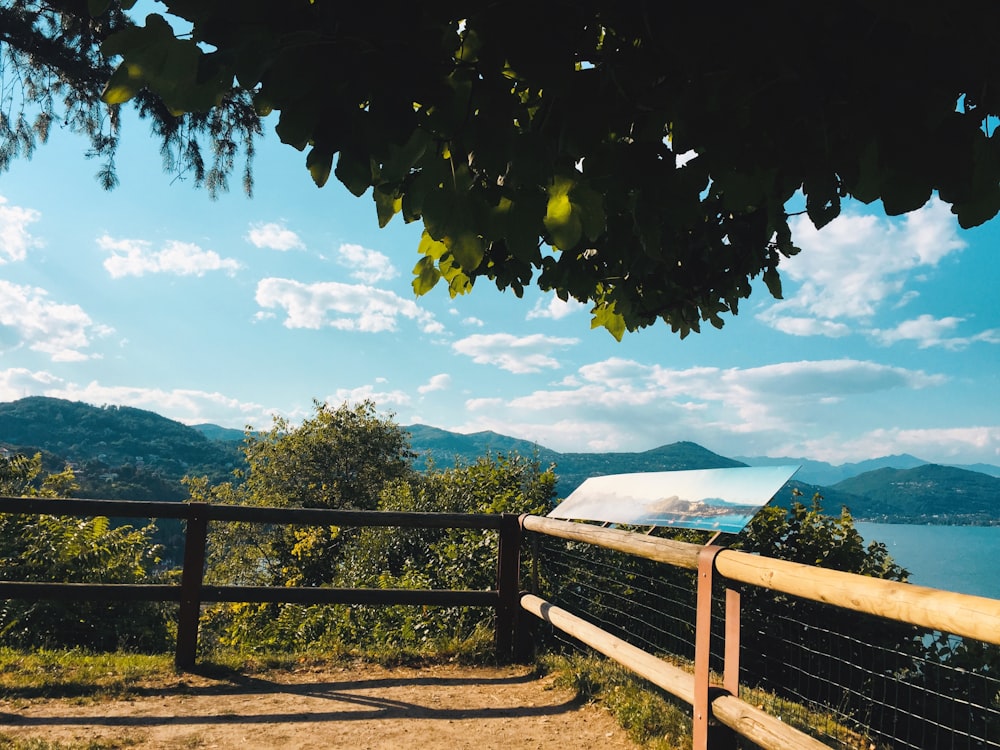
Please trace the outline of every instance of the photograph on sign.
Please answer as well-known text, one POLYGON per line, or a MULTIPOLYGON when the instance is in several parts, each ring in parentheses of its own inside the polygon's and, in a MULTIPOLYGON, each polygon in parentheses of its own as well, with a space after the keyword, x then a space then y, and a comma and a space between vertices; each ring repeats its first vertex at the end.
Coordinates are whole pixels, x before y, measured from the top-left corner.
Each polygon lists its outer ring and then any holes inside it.
POLYGON ((800 467, 796 466, 768 466, 622 474, 589 478, 549 513, 549 517, 576 520, 585 520, 624 525, 657 526, 707 530, 736 534, 742 530, 762 507, 766 505, 800 467))

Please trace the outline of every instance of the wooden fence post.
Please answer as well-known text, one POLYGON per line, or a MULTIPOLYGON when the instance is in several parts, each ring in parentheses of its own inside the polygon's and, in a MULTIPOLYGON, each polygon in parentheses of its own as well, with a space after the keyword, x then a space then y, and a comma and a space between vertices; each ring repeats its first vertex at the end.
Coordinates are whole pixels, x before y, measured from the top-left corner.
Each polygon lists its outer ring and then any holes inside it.
POLYGON ((207 530, 207 503, 190 503, 185 535, 185 548, 182 571, 180 601, 175 659, 175 666, 179 669, 190 669, 194 667, 196 658, 202 587, 206 554, 207 530))
MULTIPOLYGON (((714 545, 704 546, 698 556, 696 631, 692 746, 693 750, 730 750, 735 747, 735 738, 728 728, 717 723, 710 727, 711 705, 712 700, 720 690, 710 685, 710 665, 712 597, 715 558, 724 548, 714 545)), ((730 681, 733 675, 729 672, 726 682, 730 681)))
POLYGON ((509 663, 513 657, 514 633, 518 619, 520 590, 519 584, 520 574, 520 557, 521 528, 519 517, 512 514, 503 514, 503 518, 499 531, 497 579, 497 592, 498 596, 495 620, 495 644, 497 661, 501 663, 509 663))

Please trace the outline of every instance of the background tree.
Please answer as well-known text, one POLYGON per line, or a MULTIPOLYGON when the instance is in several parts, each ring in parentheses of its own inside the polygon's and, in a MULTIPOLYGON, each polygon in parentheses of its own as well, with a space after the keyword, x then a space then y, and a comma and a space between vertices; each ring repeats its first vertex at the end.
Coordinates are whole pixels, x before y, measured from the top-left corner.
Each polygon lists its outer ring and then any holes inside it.
MULTIPOLYGON (((537 461, 514 455, 490 455, 443 471, 431 466, 423 474, 414 471, 406 433, 388 418, 378 415, 369 401, 353 407, 316 405, 316 415, 295 429, 279 419, 272 431, 258 435, 249 432, 244 445, 248 468, 242 484, 226 483, 210 487, 205 479, 191 482, 192 498, 216 502, 401 511, 469 513, 505 513, 544 512, 554 495, 555 476, 551 469, 543 471, 537 461)), ((212 524, 208 578, 219 583, 260 583, 269 585, 422 588, 489 589, 495 585, 498 540, 495 533, 446 529, 303 527, 264 529, 243 524, 212 524)), ((207 640, 238 649, 297 648, 310 645, 420 649, 484 634, 493 614, 489 610, 427 607, 332 607, 267 604, 236 604, 211 607, 201 628, 207 640)))
MULTIPOLYGON (((248 429, 243 446, 246 469, 236 472, 238 481, 209 486, 207 479, 187 480, 192 499, 242 505, 376 510, 384 485, 413 474, 407 433, 389 418, 378 414, 373 402, 365 401, 354 406, 345 404, 335 408, 316 401, 314 416, 293 427, 283 418, 276 418, 271 429, 260 434, 248 429)), ((215 524, 210 545, 211 571, 220 580, 271 585, 318 585, 331 582, 335 575, 339 550, 353 530, 342 533, 338 527, 287 526, 277 529, 251 524, 215 524)))
MULTIPOLYGON (((151 524, 139 530, 127 525, 113 526, 107 517, 82 518, 65 516, 0 513, 0 580, 99 583, 146 583, 155 579, 154 571, 159 561, 157 548, 151 541, 156 528, 151 524)), ((164 607, 158 603, 43 600, 36 601, 6 600, 0 602, 0 644, 23 648, 75 647, 103 651, 125 650, 160 651, 167 647, 170 631, 164 607)), ((41 454, 29 459, 20 455, 0 459, 0 496, 66 497, 77 487, 71 469, 41 478, 41 454)))

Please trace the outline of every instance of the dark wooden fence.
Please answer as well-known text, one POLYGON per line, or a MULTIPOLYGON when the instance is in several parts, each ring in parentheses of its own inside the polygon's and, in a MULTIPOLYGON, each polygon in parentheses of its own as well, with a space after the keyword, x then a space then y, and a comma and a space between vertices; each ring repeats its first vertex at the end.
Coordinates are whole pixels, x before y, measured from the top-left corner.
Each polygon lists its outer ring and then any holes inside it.
POLYGON ((289 508, 269 508, 188 503, 20 498, 0 498, 0 512, 55 515, 185 519, 185 550, 181 583, 139 585, 0 582, 0 598, 38 599, 51 598, 169 601, 180 603, 175 660, 180 669, 195 665, 200 605, 206 602, 290 602, 308 604, 436 605, 489 607, 495 609, 497 659, 511 661, 520 642, 519 618, 522 612, 538 618, 620 663, 693 706, 693 746, 698 750, 733 746, 730 738, 708 730, 713 721, 768 750, 798 750, 828 747, 739 698, 739 597, 732 591, 727 593, 723 685, 709 684, 710 607, 713 576, 851 610, 1000 645, 1000 601, 881 580, 772 559, 711 546, 694 545, 590 525, 533 516, 383 512, 289 508), (205 586, 203 581, 208 525, 211 521, 322 525, 348 527, 455 528, 498 531, 496 587, 489 590, 347 589, 312 587, 205 586), (698 599, 694 673, 679 668, 530 593, 519 591, 519 549, 524 531, 607 548, 697 572, 698 599))
POLYGON ((201 604, 215 602, 273 602, 314 604, 425 605, 485 607, 495 609, 495 643, 497 658, 504 663, 513 657, 515 627, 520 609, 518 578, 520 531, 518 516, 507 514, 463 514, 254 507, 196 503, 0 497, 0 512, 72 516, 103 516, 119 518, 172 518, 186 520, 184 559, 180 584, 112 584, 0 582, 0 599, 47 599, 165 601, 180 603, 175 661, 180 669, 195 665, 201 604), (211 586, 203 584, 208 524, 213 521, 357 527, 450 528, 496 530, 499 536, 495 588, 490 590, 379 589, 312 587, 211 586))

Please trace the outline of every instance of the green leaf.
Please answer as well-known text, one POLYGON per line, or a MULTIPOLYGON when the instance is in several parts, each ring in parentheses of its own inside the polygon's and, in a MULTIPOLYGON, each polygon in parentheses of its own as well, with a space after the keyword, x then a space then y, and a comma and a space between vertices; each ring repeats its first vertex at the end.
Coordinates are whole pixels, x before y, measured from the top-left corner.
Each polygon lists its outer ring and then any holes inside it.
POLYGON ((782 292, 782 286, 779 272, 774 265, 765 269, 763 273, 763 279, 767 287, 773 298, 778 299, 783 299, 782 292))
MULTIPOLYGON (((389 144, 389 155, 381 165, 380 177, 387 182, 394 183, 402 181, 421 160, 433 145, 432 136, 420 127, 414 129, 406 143, 401 146, 389 144)), ((437 158, 435 153, 432 158, 437 158)))
POLYGON ((318 114, 311 108, 296 107, 282 110, 275 131, 283 143, 290 145, 300 151, 304 149, 312 139, 318 120, 318 114))
POLYGON ((126 63, 122 63, 114 72, 106 85, 101 97, 103 102, 110 105, 118 105, 128 101, 141 89, 141 71, 137 66, 126 63))
POLYGON ((592 240, 597 238, 605 229, 605 217, 602 196, 576 177, 556 175, 548 189, 548 199, 543 224, 554 246, 563 251, 570 250, 579 244, 584 236, 592 240))
POLYGON ((995 217, 1000 210, 1000 190, 994 188, 992 192, 984 193, 976 200, 953 204, 952 211, 956 214, 960 226, 966 229, 978 226, 995 217))
POLYGON ((380 228, 384 228, 396 213, 400 211, 402 207, 402 198, 396 194, 384 192, 381 188, 377 187, 373 192, 373 197, 376 204, 377 215, 380 228))
POLYGON ((418 261, 413 270, 414 278, 412 282, 412 286, 416 295, 421 296, 430 291, 437 283, 441 277, 441 273, 437 268, 432 257, 428 255, 423 257, 418 261))
POLYGON ((332 171, 332 162, 333 156, 332 152, 327 149, 315 147, 307 154, 306 165, 317 187, 323 187, 326 183, 332 171))
POLYGON ((571 201, 575 212, 579 215, 583 231, 587 238, 594 241, 606 230, 606 218, 604 210, 604 200, 600 193, 585 184, 578 182, 570 194, 571 201))
POLYGON ((617 341, 621 341, 626 328, 625 324, 624 317, 615 311, 615 304, 602 302, 598 304, 591 310, 592 314, 591 328, 604 327, 617 341))
POLYGON ((574 211, 574 207, 570 198, 570 192, 574 185, 574 181, 569 178, 556 176, 548 190, 548 199, 545 216, 543 222, 554 246, 561 250, 568 250, 577 245, 583 236, 583 227, 579 215, 574 211))
POLYGON ((863 203, 870 203, 879 197, 880 192, 881 174, 878 145, 875 141, 871 141, 861 153, 858 165, 858 176, 854 184, 848 186, 852 196, 863 203))
POLYGON ((485 248, 482 238, 470 232, 465 232, 445 238, 445 243, 452 254, 458 266, 467 273, 474 272, 479 266, 485 254, 485 248))
POLYGON ((892 173, 883 181, 881 198, 885 212, 890 216, 901 215, 917 209, 925 205, 931 196, 932 190, 931 185, 913 175, 898 172, 892 173))
POLYGON ((817 229, 821 229, 840 214, 841 204, 837 183, 832 174, 825 173, 815 178, 804 181, 803 189, 807 196, 806 205, 807 215, 817 229))
POLYGON ((347 188, 353 194, 358 197, 364 194, 371 185, 372 181, 372 172, 370 159, 367 155, 356 154, 342 149, 340 153, 335 173, 337 177, 347 188))
POLYGON ((440 260, 448 250, 447 246, 441 241, 435 240, 427 231, 423 231, 417 252, 428 257, 435 261, 440 260))
POLYGON ((472 283, 469 277, 462 269, 455 260, 454 256, 449 252, 442 256, 438 264, 439 269, 443 278, 448 282, 449 294, 453 298, 471 291, 472 287, 472 283))

